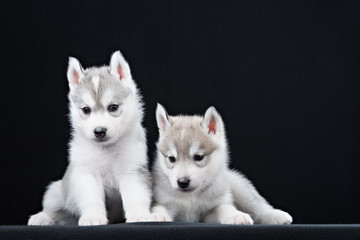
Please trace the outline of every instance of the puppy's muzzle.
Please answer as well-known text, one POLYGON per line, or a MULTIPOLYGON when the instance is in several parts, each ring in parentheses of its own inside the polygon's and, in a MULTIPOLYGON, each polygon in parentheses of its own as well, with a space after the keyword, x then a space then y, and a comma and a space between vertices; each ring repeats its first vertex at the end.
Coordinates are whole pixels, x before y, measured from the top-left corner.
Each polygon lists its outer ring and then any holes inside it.
POLYGON ((103 139, 106 135, 106 133, 107 129, 102 127, 98 127, 94 129, 94 134, 97 139, 103 139))
POLYGON ((190 184, 190 179, 186 177, 182 178, 181 178, 177 180, 177 184, 179 188, 184 190, 188 188, 190 184))

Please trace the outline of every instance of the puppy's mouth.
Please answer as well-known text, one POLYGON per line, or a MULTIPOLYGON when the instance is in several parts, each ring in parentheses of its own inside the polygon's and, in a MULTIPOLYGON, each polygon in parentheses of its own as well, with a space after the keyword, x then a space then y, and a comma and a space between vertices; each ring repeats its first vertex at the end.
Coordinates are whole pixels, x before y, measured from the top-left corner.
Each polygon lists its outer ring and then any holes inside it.
POLYGON ((187 187, 189 188, 178 188, 177 190, 181 192, 187 193, 188 192, 189 193, 195 191, 196 188, 192 187, 187 187))
POLYGON ((111 138, 107 137, 103 137, 105 138, 95 138, 94 140, 97 142, 101 143, 105 143, 111 138))

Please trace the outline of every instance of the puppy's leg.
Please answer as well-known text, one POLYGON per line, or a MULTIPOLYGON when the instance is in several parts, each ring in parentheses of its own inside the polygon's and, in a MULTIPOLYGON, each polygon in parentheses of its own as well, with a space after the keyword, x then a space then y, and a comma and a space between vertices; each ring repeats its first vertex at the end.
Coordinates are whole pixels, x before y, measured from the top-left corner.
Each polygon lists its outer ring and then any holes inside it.
POLYGON ((205 216, 204 221, 207 222, 211 223, 232 224, 253 224, 253 221, 249 215, 236 209, 232 204, 223 204, 221 205, 216 207, 205 216))
POLYGON ((232 194, 233 192, 234 203, 237 208, 249 213, 256 223, 265 224, 290 224, 292 221, 292 217, 287 213, 283 211, 273 208, 257 191, 250 181, 240 174, 234 171, 228 171, 228 180, 231 186, 232 194))
POLYGON ((88 225, 104 225, 108 223, 108 222, 105 204, 105 195, 103 187, 100 176, 98 178, 91 174, 82 172, 78 172, 70 176, 69 199, 75 204, 80 216, 78 223, 79 226, 88 225))
POLYGON ((43 200, 43 211, 40 212, 31 216, 28 221, 28 225, 54 225, 56 224, 55 219, 57 219, 58 212, 63 210, 64 208, 64 197, 61 184, 62 184, 61 180, 54 182, 49 185, 44 195, 43 200))
POLYGON ((143 176, 144 171, 145 167, 140 171, 136 171, 129 173, 122 177, 119 181, 121 197, 122 197, 123 205, 125 213, 126 222, 154 221, 154 219, 150 213, 151 196, 151 192, 150 187, 151 181, 149 177, 147 170, 146 173, 147 176, 143 176))
POLYGON ((164 206, 157 204, 156 205, 152 207, 151 212, 154 218, 154 221, 166 222, 167 221, 173 221, 173 218, 166 208, 164 206))

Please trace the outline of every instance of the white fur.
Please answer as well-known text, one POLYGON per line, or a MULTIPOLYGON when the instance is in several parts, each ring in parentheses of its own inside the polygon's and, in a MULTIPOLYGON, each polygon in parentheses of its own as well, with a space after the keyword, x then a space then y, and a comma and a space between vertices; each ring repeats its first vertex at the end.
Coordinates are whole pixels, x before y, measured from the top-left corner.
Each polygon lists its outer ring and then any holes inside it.
POLYGON ((184 116, 168 117, 164 108, 158 104, 157 115, 157 121, 160 132, 157 154, 153 169, 154 205, 151 210, 157 220, 162 221, 209 222, 227 224, 251 224, 255 223, 270 224, 288 224, 292 222, 292 218, 288 213, 275 209, 262 198, 253 186, 243 175, 228 168, 228 156, 224 125, 220 116, 214 108, 210 107, 206 112, 204 118, 184 116), (189 151, 181 148, 175 149, 177 156, 176 163, 170 163, 163 151, 169 143, 173 147, 177 142, 179 146, 190 146, 189 151), (206 150, 199 147, 203 143, 209 143, 209 137, 216 147, 213 152, 200 161, 196 161, 190 158, 195 154, 204 154, 206 150), (190 191, 184 191, 178 186, 177 180, 186 177, 191 179, 189 187, 190 191), (178 137, 186 135, 180 139, 187 142, 177 141, 178 137), (202 138, 204 142, 197 142, 202 138), (202 137, 194 137, 203 134, 202 137))
MULTIPOLYGON (((191 156, 197 153, 199 154, 203 154, 203 151, 199 148, 200 144, 199 142, 195 141, 194 142, 193 141, 189 150, 189 153, 191 156)), ((184 135, 184 130, 182 130, 182 135, 184 135)), ((184 139, 183 137, 182 139, 184 139)))
POLYGON ((70 118, 73 128, 72 139, 69 145, 69 166, 62 180, 57 181, 49 185, 43 200, 43 211, 30 217, 28 224, 33 225, 73 224, 84 225, 101 225, 117 221, 124 218, 129 222, 154 220, 150 213, 151 193, 147 168, 147 151, 145 131, 141 124, 143 114, 141 100, 134 82, 131 78, 129 67, 119 51, 113 54, 110 66, 117 69, 120 63, 127 79, 119 79, 119 75, 113 71, 108 71, 105 67, 82 70, 80 63, 75 58, 70 58, 69 62, 68 77, 70 89, 69 95, 70 105, 70 118), (119 109, 113 113, 108 112, 107 108, 113 99, 114 93, 112 88, 126 89, 130 92, 119 104, 119 109), (92 83, 96 89, 100 89, 100 84, 105 84, 106 89, 98 103, 88 90, 92 83), (106 135, 107 140, 103 142, 97 140, 93 133, 96 127, 103 127, 107 129, 106 135), (84 115, 81 108, 88 107, 93 110, 89 115, 84 115), (81 99, 83 106, 76 102, 74 95, 81 99), (96 110, 96 104, 102 104, 103 110, 96 110), (96 73, 100 71, 103 77, 108 79, 101 79, 96 73), (84 82, 88 76, 89 82, 84 82), (74 76, 81 76, 75 80, 74 76), (88 83, 88 87, 81 87, 88 83), (125 215, 123 216, 122 204, 125 215))
POLYGON ((100 81, 99 76, 93 76, 92 78, 92 82, 93 82, 95 87, 95 91, 98 91, 99 85, 99 79, 100 81))

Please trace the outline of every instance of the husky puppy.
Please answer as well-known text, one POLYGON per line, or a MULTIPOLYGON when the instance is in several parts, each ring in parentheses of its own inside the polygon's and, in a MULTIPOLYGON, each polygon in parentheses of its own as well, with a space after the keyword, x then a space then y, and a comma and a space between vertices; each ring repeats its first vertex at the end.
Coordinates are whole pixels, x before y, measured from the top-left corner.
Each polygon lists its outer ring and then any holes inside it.
POLYGON ((96 67, 89 68, 84 70, 77 59, 70 57, 68 66, 67 75, 69 85, 70 119, 72 126, 72 138, 69 145, 69 165, 62 180, 55 181, 48 186, 43 199, 43 211, 31 216, 28 222, 29 225, 62 225, 67 224, 90 225, 102 225, 125 220, 129 222, 153 220, 150 213, 151 195, 150 177, 147 166, 147 151, 145 130, 142 126, 143 110, 143 105, 135 83, 132 78, 129 67, 119 50, 111 56, 110 66, 96 67))
POLYGON ((170 117, 163 106, 158 104, 156 112, 156 118, 159 131, 159 139, 157 143, 157 154, 153 168, 153 179, 154 203, 152 209, 156 220, 163 221, 206 222, 228 224, 251 224, 255 223, 266 224, 288 224, 292 223, 292 218, 288 213, 274 208, 260 195, 248 179, 237 171, 230 170, 228 166, 228 150, 223 121, 214 107, 209 107, 204 116, 178 116, 170 117))

